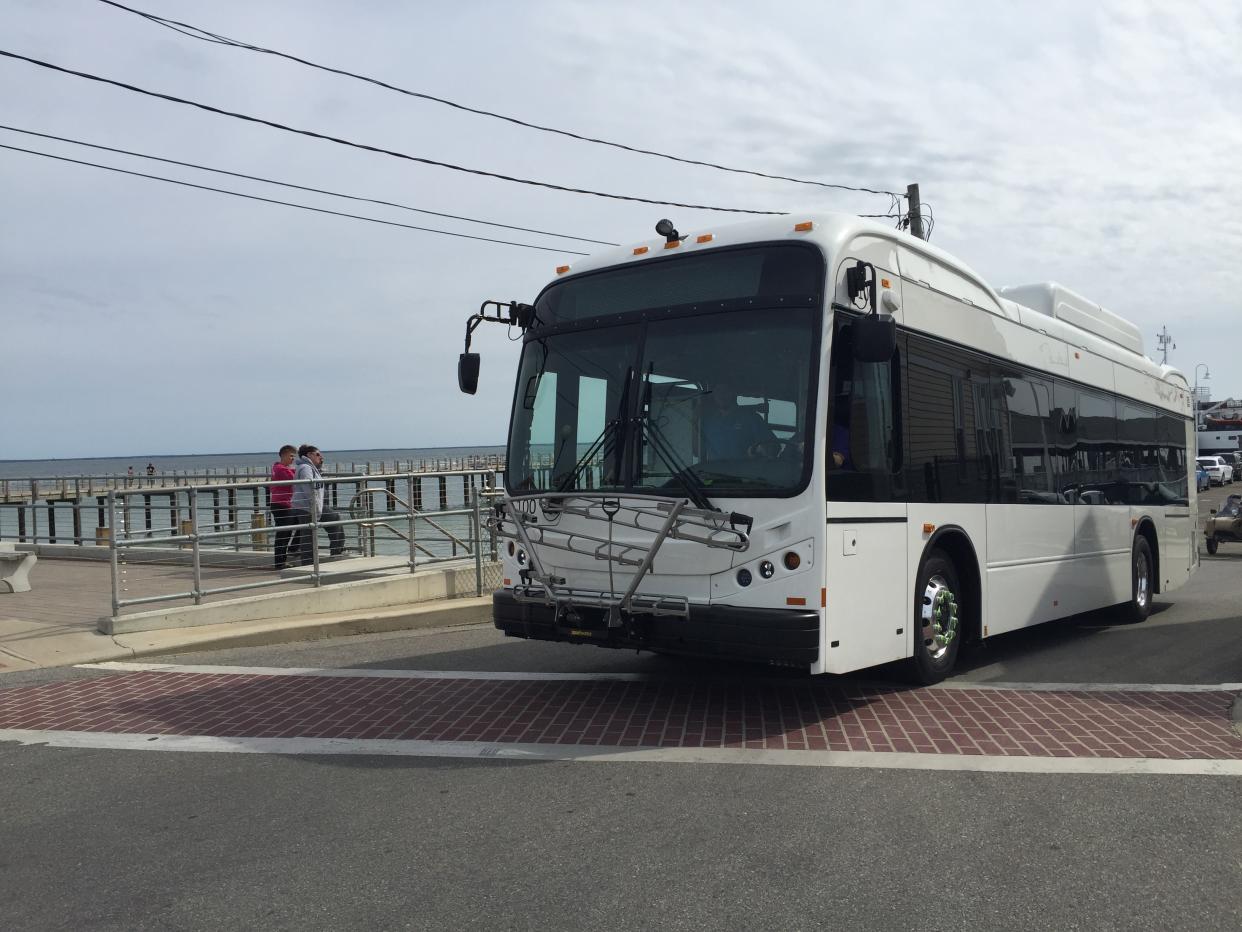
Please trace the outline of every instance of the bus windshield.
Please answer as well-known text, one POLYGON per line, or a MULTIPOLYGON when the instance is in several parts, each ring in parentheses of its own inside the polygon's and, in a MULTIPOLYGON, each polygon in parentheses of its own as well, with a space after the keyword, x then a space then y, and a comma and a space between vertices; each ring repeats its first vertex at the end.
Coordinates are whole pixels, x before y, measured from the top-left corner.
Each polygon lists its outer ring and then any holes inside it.
POLYGON ((528 340, 521 361, 509 437, 508 486, 510 493, 597 490, 683 495, 690 489, 692 498, 791 494, 804 487, 810 471, 809 453, 819 309, 804 306, 723 311, 550 334, 528 340))

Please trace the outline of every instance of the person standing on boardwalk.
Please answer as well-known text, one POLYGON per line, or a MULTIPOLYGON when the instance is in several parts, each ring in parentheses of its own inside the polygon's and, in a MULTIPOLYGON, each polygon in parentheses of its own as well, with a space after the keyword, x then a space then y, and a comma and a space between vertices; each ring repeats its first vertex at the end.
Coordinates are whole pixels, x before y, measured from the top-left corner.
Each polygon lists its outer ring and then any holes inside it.
MULTIPOLYGON (((325 509, 325 497, 321 470, 324 456, 315 445, 303 444, 298 451, 296 474, 297 480, 317 480, 295 486, 292 498, 292 507, 297 513, 298 524, 308 522, 313 510, 320 522, 332 522, 340 520, 339 513, 325 509)), ((303 528, 297 532, 296 557, 303 566, 313 563, 312 528, 303 528)), ((329 537, 331 557, 340 557, 344 551, 344 530, 338 524, 325 528, 329 537)))
POLYGON ((272 465, 269 507, 276 527, 274 547, 274 570, 279 571, 286 567, 289 548, 294 532, 287 529, 298 522, 292 507, 293 485, 286 484, 296 478, 296 471, 293 465, 297 451, 295 447, 287 444, 281 447, 278 454, 279 459, 272 465))

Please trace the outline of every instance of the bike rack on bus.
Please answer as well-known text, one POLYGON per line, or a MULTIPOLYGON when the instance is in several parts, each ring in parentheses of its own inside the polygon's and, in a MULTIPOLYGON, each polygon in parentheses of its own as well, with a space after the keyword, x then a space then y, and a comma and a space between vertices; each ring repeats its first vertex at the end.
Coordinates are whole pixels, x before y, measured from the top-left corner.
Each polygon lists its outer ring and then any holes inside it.
POLYGON ((694 507, 690 500, 638 494, 582 493, 548 493, 505 498, 495 504, 487 524, 498 536, 519 543, 531 564, 520 571, 521 585, 513 587, 515 600, 543 604, 570 615, 577 606, 608 609, 608 627, 620 627, 621 613, 689 617, 689 601, 686 597, 637 593, 638 586, 649 571, 662 544, 669 539, 691 541, 713 549, 747 550, 753 519, 743 514, 694 507), (610 585, 609 590, 579 590, 546 570, 536 547, 587 556, 609 563, 610 585), (564 514, 608 524, 607 536, 557 527, 564 514), (614 543, 611 532, 614 524, 646 532, 652 536, 647 545, 614 543), (612 565, 637 567, 626 590, 620 594, 611 583, 612 565))

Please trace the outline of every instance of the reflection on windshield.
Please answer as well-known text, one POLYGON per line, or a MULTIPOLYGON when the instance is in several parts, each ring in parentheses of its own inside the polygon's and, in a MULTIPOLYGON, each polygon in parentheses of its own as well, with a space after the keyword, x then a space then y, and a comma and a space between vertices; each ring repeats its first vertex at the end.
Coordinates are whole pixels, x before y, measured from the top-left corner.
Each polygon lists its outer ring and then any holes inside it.
POLYGON ((527 344, 520 369, 510 441, 509 486, 512 492, 592 489, 664 492, 698 498, 794 491, 808 472, 806 436, 810 427, 811 378, 817 311, 807 308, 735 311, 549 336, 527 344), (639 358, 640 327, 645 331, 639 358))

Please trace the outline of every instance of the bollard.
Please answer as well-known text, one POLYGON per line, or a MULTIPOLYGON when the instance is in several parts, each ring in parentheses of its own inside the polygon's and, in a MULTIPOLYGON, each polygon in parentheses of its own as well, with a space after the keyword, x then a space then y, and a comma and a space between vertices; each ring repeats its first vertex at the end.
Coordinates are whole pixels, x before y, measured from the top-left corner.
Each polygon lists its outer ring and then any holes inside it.
MULTIPOLYGON (((267 536, 265 530, 259 530, 252 534, 252 544, 254 550, 265 550, 267 545, 267 536)), ((263 529, 267 528, 266 517, 264 513, 256 511, 252 517, 251 528, 263 529)))

